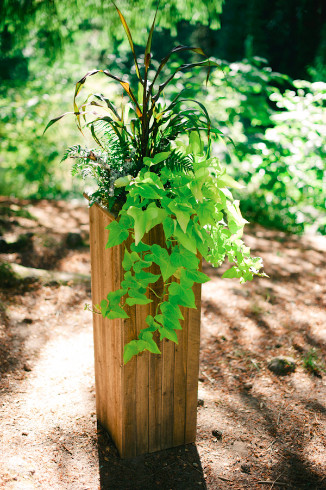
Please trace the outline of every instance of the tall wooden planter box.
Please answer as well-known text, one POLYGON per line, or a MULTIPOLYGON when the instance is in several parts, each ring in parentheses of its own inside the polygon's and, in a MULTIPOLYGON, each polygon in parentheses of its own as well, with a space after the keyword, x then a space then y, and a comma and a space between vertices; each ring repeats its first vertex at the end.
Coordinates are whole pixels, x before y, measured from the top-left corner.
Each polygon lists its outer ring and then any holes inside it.
MULTIPOLYGON (((108 430, 122 458, 126 458, 188 443, 194 442, 196 435, 197 393, 199 362, 201 290, 200 284, 194 284, 197 310, 181 308, 184 318, 182 331, 178 331, 179 344, 164 340, 159 345, 162 355, 156 355, 145 352, 133 358, 124 366, 123 361, 123 348, 126 343, 136 338, 139 331, 146 327, 145 320, 148 314, 154 315, 158 300, 154 294, 150 296, 153 302, 147 305, 137 305, 128 309, 129 319, 108 320, 98 314, 94 314, 94 338, 97 418, 101 425, 108 430)), ((92 279, 92 304, 98 304, 110 291, 119 289, 123 275, 122 262, 124 250, 124 244, 105 250, 108 234, 105 228, 114 218, 110 213, 96 204, 90 207, 90 236, 92 279)), ((150 243, 164 244, 162 228, 156 227, 144 238, 150 243)), ((154 263, 150 272, 158 273, 154 263)))

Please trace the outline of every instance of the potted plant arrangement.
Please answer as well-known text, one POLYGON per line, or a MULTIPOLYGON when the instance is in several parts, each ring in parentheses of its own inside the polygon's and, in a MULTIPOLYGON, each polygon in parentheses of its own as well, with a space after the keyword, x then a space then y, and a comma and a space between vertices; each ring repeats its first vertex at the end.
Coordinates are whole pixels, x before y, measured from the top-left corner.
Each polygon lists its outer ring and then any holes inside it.
MULTIPOLYGON (((137 59, 130 31, 121 11, 115 7, 126 32, 134 59, 138 88, 133 90, 128 82, 105 70, 91 70, 75 85, 74 112, 80 131, 83 122, 95 140, 96 148, 86 149, 76 146, 69 148, 65 156, 76 159, 74 172, 93 176, 97 184, 97 190, 88 197, 90 202, 91 246, 97 412, 98 421, 110 432, 122 458, 195 441, 196 430, 197 386, 198 380, 201 285, 210 279, 201 270, 202 258, 217 267, 227 258, 233 266, 222 277, 239 278, 242 283, 262 274, 262 258, 252 257, 241 239, 245 221, 241 215, 238 202, 233 199, 230 189, 239 187, 211 151, 211 139, 222 132, 212 127, 207 110, 199 101, 183 99, 182 92, 169 103, 163 96, 163 91, 179 71, 202 65, 209 70, 219 65, 206 57, 200 48, 177 46, 165 57, 154 71, 151 67, 151 46, 156 16, 150 30, 142 63, 137 59), (101 94, 91 94, 80 104, 76 99, 88 77, 102 73, 120 84, 128 97, 128 103, 120 112, 108 98, 101 94), (185 51, 194 52, 204 57, 203 61, 182 65, 173 71, 165 81, 160 78, 172 55, 185 51)), ((61 116, 50 121, 46 129, 59 120, 61 116)))

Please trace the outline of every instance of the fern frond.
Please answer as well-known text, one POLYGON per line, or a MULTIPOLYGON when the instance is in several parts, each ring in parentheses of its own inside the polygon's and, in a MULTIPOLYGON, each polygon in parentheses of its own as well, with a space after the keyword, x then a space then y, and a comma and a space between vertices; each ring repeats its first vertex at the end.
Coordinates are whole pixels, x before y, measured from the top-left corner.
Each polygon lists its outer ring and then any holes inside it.
POLYGON ((182 154, 180 151, 176 150, 172 150, 171 154, 165 162, 165 166, 172 171, 175 171, 188 173, 188 172, 193 170, 193 163, 191 157, 187 155, 182 154))
POLYGON ((66 150, 61 160, 61 163, 69 158, 77 156, 75 155, 80 155, 80 154, 82 151, 82 149, 80 145, 75 145, 66 149, 66 150))

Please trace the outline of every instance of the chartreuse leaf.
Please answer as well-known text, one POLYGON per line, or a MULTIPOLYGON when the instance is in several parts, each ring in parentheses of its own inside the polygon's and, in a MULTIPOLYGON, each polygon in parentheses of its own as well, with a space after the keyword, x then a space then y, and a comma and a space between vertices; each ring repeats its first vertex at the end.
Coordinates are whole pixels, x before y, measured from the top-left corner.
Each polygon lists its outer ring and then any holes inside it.
POLYGON ((124 364, 125 364, 134 356, 142 352, 147 349, 150 345, 147 341, 143 340, 133 340, 124 346, 124 352, 123 356, 124 364))
POLYGON ((146 210, 133 206, 128 209, 127 213, 134 218, 135 242, 136 247, 145 234, 158 224, 162 223, 167 216, 167 211, 161 208, 157 207, 155 203, 151 203, 146 210))
POLYGON ((179 319, 173 319, 169 318, 169 316, 161 314, 159 314, 155 316, 155 320, 161 324, 165 328, 174 330, 178 330, 182 329, 182 328, 179 322, 179 319))
POLYGON ((196 241, 192 234, 187 233, 187 234, 183 232, 179 226, 180 225, 177 225, 174 232, 174 236, 178 239, 179 242, 184 248, 188 250, 194 254, 196 254, 197 250, 197 246, 196 241))
POLYGON ((187 268, 188 269, 193 269, 197 270, 199 262, 199 260, 195 253, 191 252, 185 248, 181 246, 175 246, 171 255, 171 262, 176 268, 183 267, 187 268))
POLYGON ((142 184, 134 185, 131 191, 131 195, 138 195, 144 198, 149 199, 161 199, 163 194, 159 194, 157 190, 154 185, 140 183, 142 184))
POLYGON ((232 178, 232 177, 225 173, 221 176, 219 176, 219 178, 215 181, 218 188, 219 187, 228 187, 238 189, 244 188, 244 186, 239 183, 232 178))
POLYGON ((121 177, 115 180, 114 185, 114 187, 118 188, 122 187, 126 187, 130 182, 132 180, 132 176, 130 175, 126 175, 128 176, 121 177))
POLYGON ((169 255, 166 249, 163 248, 156 244, 151 246, 151 253, 149 257, 158 265, 159 265, 164 282, 166 282, 169 277, 174 273, 177 268, 172 263, 169 255))
POLYGON ((106 315, 106 313, 108 309, 108 301, 104 299, 102 301, 101 299, 100 305, 101 313, 104 318, 106 315))
POLYGON ((137 253, 146 251, 150 250, 151 246, 142 242, 139 242, 137 245, 134 243, 131 244, 130 247, 131 250, 137 252, 137 253))
POLYGON ((193 212, 193 208, 189 205, 173 201, 171 201, 169 205, 169 207, 172 212, 176 217, 179 224, 183 232, 186 233, 188 223, 193 212))
POLYGON ((203 201, 196 209, 197 215, 198 215, 201 226, 207 225, 208 224, 214 226, 215 224, 215 220, 222 219, 222 214, 216 215, 215 207, 215 203, 211 201, 203 201))
POLYGON ((111 308, 114 307, 120 303, 121 299, 127 292, 127 290, 125 289, 118 289, 120 290, 113 291, 109 293, 108 292, 107 298, 109 302, 109 305, 111 308))
POLYGON ((157 164, 162 162, 168 158, 171 153, 170 151, 168 152, 163 152, 156 154, 153 158, 145 157, 144 156, 143 163, 148 166, 150 166, 149 167, 157 164))
MULTIPOLYGON (((155 173, 154 172, 146 171, 142 180, 141 179, 141 183, 146 184, 150 184, 154 186, 159 189, 164 189, 162 181, 160 176, 159 176, 155 173)), ((165 195, 165 191, 162 195, 164 197, 165 195)))
POLYGON ((106 249, 120 244, 128 238, 129 234, 128 230, 123 228, 121 228, 120 224, 118 221, 114 220, 105 228, 109 230, 109 236, 108 241, 106 245, 106 249))
POLYGON ((124 279, 121 283, 121 286, 125 289, 132 288, 136 288, 139 286, 137 281, 134 277, 130 271, 129 271, 124 274, 124 279))
POLYGON ((133 206, 131 206, 126 213, 134 219, 135 242, 137 246, 140 241, 144 235, 146 230, 146 216, 143 210, 140 208, 133 206))
POLYGON ((204 283, 210 280, 208 276, 205 274, 199 271, 194 271, 186 269, 182 269, 180 275, 180 284, 185 287, 191 288, 192 287, 194 282, 200 283, 204 283))
POLYGON ((171 219, 168 215, 163 221, 163 228, 166 240, 167 240, 173 235, 175 227, 175 220, 171 219))
POLYGON ((127 248, 125 248, 124 257, 122 262, 122 266, 125 271, 129 271, 131 268, 134 262, 131 255, 128 251, 127 248))
POLYGON ((194 155, 202 155, 203 153, 204 148, 204 144, 200 137, 200 136, 196 131, 192 131, 190 134, 189 141, 189 148, 190 152, 194 155))
POLYGON ((233 267, 226 271, 222 276, 222 278, 240 278, 241 276, 241 272, 239 268, 235 266, 233 266, 233 267))
POLYGON ((140 282, 141 286, 146 288, 150 283, 155 283, 160 277, 160 275, 156 275, 149 272, 146 272, 142 270, 140 272, 135 274, 135 277, 139 284, 140 282))
POLYGON ((144 305, 152 302, 152 300, 146 297, 146 295, 140 292, 139 289, 130 289, 128 292, 129 296, 126 300, 126 303, 130 306, 132 306, 136 304, 140 305, 144 305))
POLYGON ((195 297, 192 289, 186 288, 180 284, 176 283, 172 283, 169 287, 169 300, 172 304, 177 305, 185 306, 189 308, 196 308, 195 301, 195 297))
POLYGON ((153 338, 153 333, 149 331, 141 331, 139 335, 140 340, 142 340, 146 341, 148 345, 146 348, 146 349, 152 353, 156 354, 160 354, 161 352, 158 347, 156 343, 153 338))
POLYGON ((197 283, 205 283, 209 281, 210 281, 210 279, 205 273, 198 271, 189 270, 185 270, 187 277, 197 283))
POLYGON ((110 292, 107 296, 107 300, 102 300, 100 305, 101 309, 102 316, 110 319, 121 318, 129 318, 126 312, 121 308, 119 304, 121 300, 122 296, 124 296, 128 291, 120 288, 119 290, 110 292))
POLYGON ((152 228, 161 223, 162 223, 167 216, 167 213, 164 209, 156 207, 155 203, 151 203, 148 207, 145 212, 145 218, 147 222, 146 228, 146 232, 150 231, 152 228))
POLYGON ((141 330, 141 332, 148 331, 152 332, 156 331, 159 326, 160 326, 151 315, 148 315, 145 320, 148 326, 148 328, 141 330))
POLYGON ((143 269, 144 268, 150 267, 152 263, 151 261, 139 260, 140 261, 135 262, 133 266, 134 272, 137 273, 141 272, 143 269))
POLYGON ((188 275, 187 277, 186 271, 185 269, 181 269, 180 274, 180 285, 185 288, 192 288, 192 287, 194 283, 194 279, 193 281, 188 275))
POLYGON ((132 227, 133 223, 131 216, 130 216, 125 213, 121 213, 119 220, 119 222, 120 228, 124 229, 128 229, 132 227))
POLYGON ((110 310, 110 312, 106 314, 106 317, 109 319, 125 318, 129 318, 129 317, 125 311, 119 306, 115 306, 114 309, 110 310))
POLYGON ((166 316, 168 316, 172 319, 183 320, 184 318, 179 307, 180 306, 178 306, 166 301, 161 304, 160 307, 161 312, 166 316))
POLYGON ((200 181, 196 180, 194 180, 190 185, 190 189, 196 200, 198 200, 201 204, 203 201, 203 195, 202 188, 202 184, 200 181))
POLYGON ((175 330, 166 328, 164 327, 159 327, 158 330, 160 334, 160 340, 163 340, 161 339, 166 338, 178 344, 178 338, 176 333, 175 330))
POLYGON ((239 206, 239 201, 233 201, 233 203, 227 202, 227 207, 226 212, 228 219, 228 227, 232 234, 237 235, 237 237, 241 237, 244 225, 248 222, 242 217, 239 206))

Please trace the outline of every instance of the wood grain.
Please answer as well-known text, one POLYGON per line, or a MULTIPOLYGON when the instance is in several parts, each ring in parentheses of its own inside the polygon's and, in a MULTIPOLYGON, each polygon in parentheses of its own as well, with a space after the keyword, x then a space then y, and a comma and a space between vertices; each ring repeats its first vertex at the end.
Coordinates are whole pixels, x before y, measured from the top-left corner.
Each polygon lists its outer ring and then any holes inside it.
MULTIPOLYGON (((129 319, 104 320, 100 314, 93 314, 97 419, 110 433, 122 458, 131 457, 195 441, 196 431, 197 395, 199 360, 199 350, 201 285, 194 285, 197 310, 181 308, 184 318, 182 322, 183 330, 177 332, 179 341, 178 345, 166 340, 158 342, 162 355, 156 355, 145 352, 123 365, 123 346, 131 340, 137 338, 140 330, 146 327, 145 318, 150 314, 154 316, 159 301, 153 292, 148 294, 153 303, 128 307, 129 319)), ((123 278, 122 260, 125 244, 105 250, 108 233, 105 228, 115 217, 96 204, 90 207, 90 236, 92 275, 92 305, 98 304, 111 291, 118 289, 123 278)), ((162 226, 157 226, 144 237, 144 241, 164 246, 162 226)), ((162 283, 159 279, 152 287, 157 294, 162 294, 162 283)), ((153 264, 149 271, 155 274, 160 272, 157 265, 153 264)), ((131 244, 127 240, 127 248, 131 244)), ((155 334, 158 341, 160 335, 155 334)))

